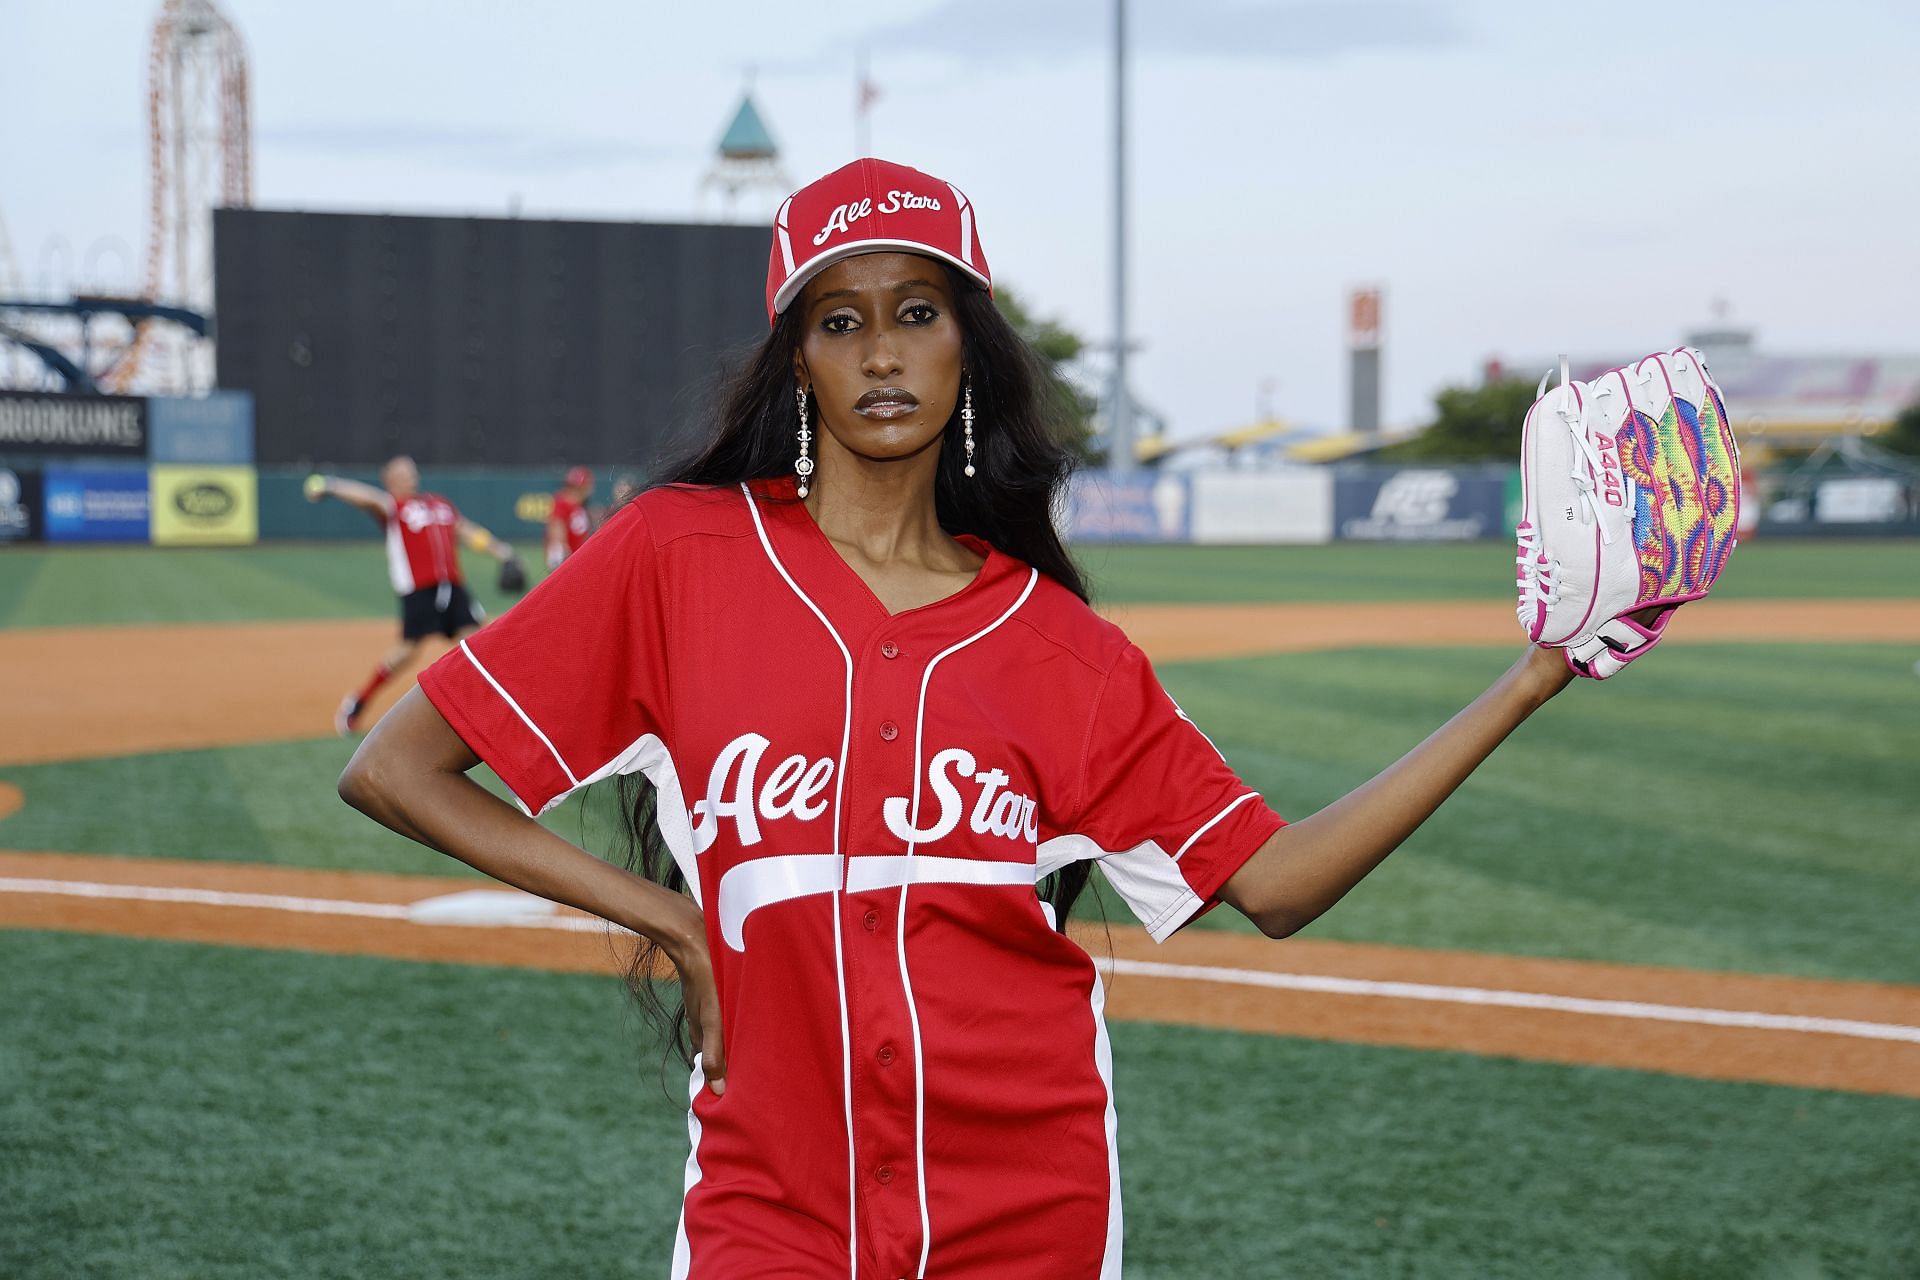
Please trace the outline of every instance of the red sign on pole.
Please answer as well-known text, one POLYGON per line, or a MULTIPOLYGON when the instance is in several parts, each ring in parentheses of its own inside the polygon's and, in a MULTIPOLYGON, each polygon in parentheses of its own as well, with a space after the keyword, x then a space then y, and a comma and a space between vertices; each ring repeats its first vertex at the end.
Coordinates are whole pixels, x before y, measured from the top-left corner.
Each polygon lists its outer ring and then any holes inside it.
POLYGON ((1349 344, 1351 350, 1378 350, 1380 342, 1381 291, 1376 287, 1355 289, 1350 296, 1349 344))

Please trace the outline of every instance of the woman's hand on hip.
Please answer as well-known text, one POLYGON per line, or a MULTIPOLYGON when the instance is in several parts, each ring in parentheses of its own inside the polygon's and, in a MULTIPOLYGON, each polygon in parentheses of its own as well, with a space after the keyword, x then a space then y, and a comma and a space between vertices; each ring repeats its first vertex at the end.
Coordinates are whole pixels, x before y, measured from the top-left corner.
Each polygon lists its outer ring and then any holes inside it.
POLYGON ((702 1071, 707 1085, 716 1097, 725 1092, 726 1057, 721 1024, 721 1011, 708 941, 698 909, 694 908, 691 926, 671 939, 661 939, 662 949, 675 966, 680 979, 691 1047, 700 1057, 702 1071))

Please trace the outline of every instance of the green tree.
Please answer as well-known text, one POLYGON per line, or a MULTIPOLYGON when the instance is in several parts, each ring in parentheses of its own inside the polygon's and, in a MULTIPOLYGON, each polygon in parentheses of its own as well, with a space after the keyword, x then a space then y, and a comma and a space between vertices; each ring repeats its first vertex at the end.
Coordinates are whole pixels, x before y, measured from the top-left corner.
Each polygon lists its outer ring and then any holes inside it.
POLYGON ((1920 456, 1920 401, 1903 409, 1888 429, 1869 438, 1870 443, 1890 451, 1910 455, 1920 456))
POLYGON ((1100 462, 1102 454, 1093 447, 1095 400, 1067 377, 1066 370, 1083 355, 1086 345, 1083 339, 1055 320, 1035 318, 1007 284, 995 284, 994 301, 1011 326, 1035 349, 1047 370, 1051 393, 1060 407, 1062 420, 1068 424, 1066 438, 1060 442, 1084 462, 1100 462))
POLYGON ((1449 387, 1437 394, 1434 421, 1420 435, 1378 451, 1374 457, 1382 461, 1460 462, 1479 461, 1518 461, 1525 416, 1535 398, 1536 383, 1509 378, 1472 387, 1449 387))

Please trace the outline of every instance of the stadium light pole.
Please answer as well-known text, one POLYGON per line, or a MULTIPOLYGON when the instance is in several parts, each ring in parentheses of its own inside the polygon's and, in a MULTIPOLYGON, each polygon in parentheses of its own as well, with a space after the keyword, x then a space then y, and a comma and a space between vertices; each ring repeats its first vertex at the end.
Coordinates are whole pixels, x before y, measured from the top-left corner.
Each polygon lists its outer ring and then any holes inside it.
POLYGON ((1128 388, 1127 262, 1126 69, 1126 0, 1114 0, 1113 81, 1113 176, 1113 275, 1112 279, 1114 363, 1109 394, 1108 467, 1116 471, 1132 472, 1137 466, 1132 409, 1128 388))

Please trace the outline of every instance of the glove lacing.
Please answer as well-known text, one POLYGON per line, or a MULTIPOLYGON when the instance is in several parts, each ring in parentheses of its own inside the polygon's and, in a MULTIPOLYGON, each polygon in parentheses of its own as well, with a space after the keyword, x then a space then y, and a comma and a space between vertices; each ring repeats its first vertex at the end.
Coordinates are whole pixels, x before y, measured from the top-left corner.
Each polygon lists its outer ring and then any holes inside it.
POLYGON ((1531 635, 1535 634, 1536 624, 1560 597, 1559 579, 1560 561, 1545 555, 1539 531, 1531 522, 1523 521, 1517 527, 1516 583, 1519 597, 1516 614, 1523 628, 1531 635))

